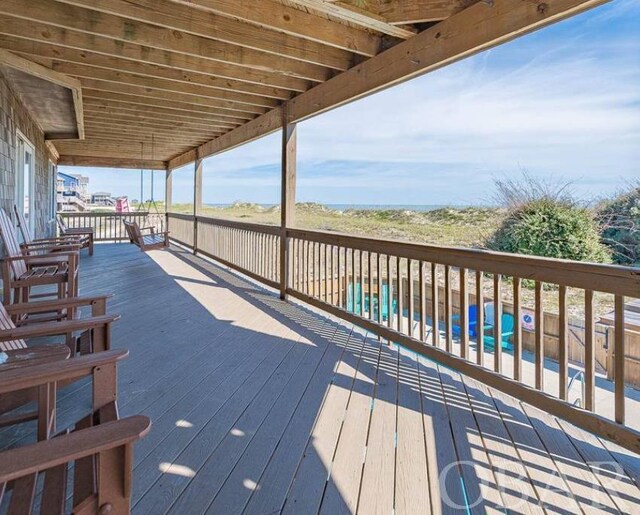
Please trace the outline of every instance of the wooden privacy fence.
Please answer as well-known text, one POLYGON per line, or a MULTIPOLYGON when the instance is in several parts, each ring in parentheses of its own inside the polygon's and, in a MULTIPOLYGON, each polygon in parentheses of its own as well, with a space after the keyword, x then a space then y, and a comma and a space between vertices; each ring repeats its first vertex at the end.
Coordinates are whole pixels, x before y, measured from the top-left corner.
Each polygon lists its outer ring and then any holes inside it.
POLYGON ((354 323, 383 338, 395 342, 521 400, 640 453, 640 434, 625 424, 625 381, 638 359, 625 359, 628 345, 638 350, 635 335, 624 332, 624 297, 640 297, 640 270, 623 267, 575 262, 484 251, 433 246, 298 229, 283 230, 279 227, 187 215, 168 214, 168 224, 173 239, 273 287, 283 287, 286 294, 354 323), (596 364, 614 379, 614 420, 595 414, 596 364), (569 403, 570 359, 584 362, 584 388, 583 409, 569 403), (609 295, 614 305, 615 325, 607 332, 598 329, 594 301, 595 293, 609 295), (492 327, 470 335, 470 305, 476 305, 476 327, 482 328, 490 318, 492 327), (582 324, 573 320, 569 308, 575 304, 576 291, 580 292, 580 309, 585 315, 582 324), (549 370, 545 370, 545 357, 558 360, 557 384, 551 384, 549 370), (551 295, 557 298, 558 314, 545 312, 544 300, 551 295), (286 234, 284 278, 279 271, 280 243, 286 234), (523 327, 522 315, 530 306, 530 327, 523 327), (532 364, 522 358, 525 350, 532 352, 532 364), (523 372, 523 363, 533 371, 528 378, 523 372), (508 333, 508 341, 503 346, 501 335, 508 333), (512 313, 511 322, 502 315, 512 313))
POLYGON ((114 241, 119 242, 130 241, 123 223, 125 220, 136 222, 141 227, 148 225, 159 227, 164 223, 164 215, 157 215, 139 211, 141 212, 119 213, 99 213, 93 212, 83 213, 72 213, 64 212, 57 214, 62 217, 69 228, 90 227, 94 229, 94 241, 114 241))

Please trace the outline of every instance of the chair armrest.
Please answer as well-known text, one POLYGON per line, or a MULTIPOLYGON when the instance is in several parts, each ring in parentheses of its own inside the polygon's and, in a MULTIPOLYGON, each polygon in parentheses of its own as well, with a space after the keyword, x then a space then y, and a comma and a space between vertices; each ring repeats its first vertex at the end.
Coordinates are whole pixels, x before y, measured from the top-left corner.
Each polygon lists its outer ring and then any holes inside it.
POLYGON ((22 367, 4 371, 0 375, 0 394, 8 393, 66 380, 73 380, 91 375, 94 369, 118 362, 128 357, 129 351, 125 349, 98 352, 55 362, 22 367))
POLYGON ((48 322, 38 323, 7 329, 0 329, 0 342, 35 337, 64 335, 78 331, 81 331, 107 325, 119 319, 121 315, 108 315, 102 316, 71 320, 48 322))
POLYGON ((108 422, 26 446, 2 452, 3 459, 0 463, 0 483, 5 483, 28 475, 33 474, 73 461, 132 443, 145 436, 150 431, 151 423, 147 416, 138 415, 108 422))
POLYGON ((75 252, 79 251, 82 247, 81 243, 69 242, 65 243, 56 244, 46 243, 21 244, 21 248, 28 253, 32 251, 44 252, 50 254, 54 253, 58 255, 62 252, 75 252))
POLYGON ((40 313, 72 307, 90 306, 100 302, 106 302, 106 300, 113 297, 113 294, 88 297, 72 297, 61 299, 50 300, 13 304, 5 306, 6 311, 10 314, 27 314, 40 313))
POLYGON ((7 256, 3 257, 2 260, 9 262, 23 260, 28 263, 30 261, 41 261, 46 258, 58 259, 62 257, 67 257, 67 260, 74 260, 78 258, 78 251, 72 251, 70 252, 59 252, 36 255, 7 256))
POLYGON ((153 231, 155 231, 155 227, 149 226, 147 227, 139 227, 139 230, 142 231, 148 230, 153 231))

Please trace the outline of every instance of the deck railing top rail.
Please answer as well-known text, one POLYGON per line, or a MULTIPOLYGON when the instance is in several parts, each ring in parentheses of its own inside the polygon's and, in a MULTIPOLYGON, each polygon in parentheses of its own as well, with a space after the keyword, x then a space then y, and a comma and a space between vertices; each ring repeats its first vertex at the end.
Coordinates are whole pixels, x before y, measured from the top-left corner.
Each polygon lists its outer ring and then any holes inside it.
POLYGON ((607 293, 636 297, 640 295, 640 268, 635 268, 608 264, 588 263, 559 259, 513 254, 480 249, 470 249, 400 241, 395 241, 324 231, 289 228, 286 236, 317 242, 328 245, 347 246, 354 249, 443 264, 447 265, 481 270, 488 273, 497 273, 570 287, 595 290, 607 293))

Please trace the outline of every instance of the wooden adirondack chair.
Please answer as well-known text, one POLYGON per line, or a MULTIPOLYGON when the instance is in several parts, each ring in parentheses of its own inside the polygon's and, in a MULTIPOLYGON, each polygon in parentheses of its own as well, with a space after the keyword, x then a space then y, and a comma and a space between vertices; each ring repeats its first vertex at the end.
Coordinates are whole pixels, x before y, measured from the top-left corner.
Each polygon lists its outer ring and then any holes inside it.
POLYGON ((88 376, 93 378, 93 406, 90 413, 75 424, 74 429, 44 441, 0 453, 0 503, 5 492, 11 493, 7 512, 14 514, 31 514, 36 500, 36 487, 40 473, 44 476, 40 513, 66 513, 67 498, 72 494, 73 514, 126 514, 130 512, 132 465, 132 443, 149 433, 150 423, 148 417, 136 416, 118 420, 116 401, 117 388, 116 365, 129 354, 124 350, 115 350, 72 359, 61 362, 44 364, 16 369, 0 374, 0 396, 27 389, 37 389, 40 393, 40 401, 55 412, 55 385, 88 376), (69 466, 73 466, 73 480, 68 480, 69 466))
POLYGON ((134 244, 140 247, 141 251, 145 252, 145 251, 168 246, 168 232, 155 233, 155 227, 148 227, 140 228, 136 222, 130 221, 123 221, 126 230, 130 240, 134 244), (148 232, 148 234, 143 234, 143 232, 148 232))
POLYGON ((61 236, 74 236, 79 237, 82 241, 84 246, 88 247, 89 255, 93 256, 94 246, 94 229, 91 227, 87 227, 69 228, 66 224, 62 216, 58 214, 57 217, 57 222, 61 236))
POLYGON ((115 514, 129 515, 132 483, 132 444, 149 433, 151 422, 147 417, 139 415, 111 421, 101 410, 96 414, 99 423, 88 427, 88 418, 80 421, 73 432, 45 441, 0 453, 0 503, 4 492, 12 491, 7 512, 18 514, 31 514, 33 510, 38 475, 44 476, 41 506, 47 508, 39 513, 66 514, 66 500, 72 495, 72 513, 79 515, 115 514), (73 466, 73 480, 67 479, 73 466))
MULTIPOLYGON (((110 349, 110 324, 120 317, 104 315, 107 297, 64 299, 58 306, 62 313, 69 313, 71 308, 82 306, 92 306, 92 317, 81 319, 65 320, 54 322, 30 322, 23 326, 16 327, 5 308, 0 304, 0 349, 3 359, 0 363, 0 386, 16 370, 23 374, 28 374, 33 367, 60 362, 79 353, 90 355, 90 353, 103 354, 110 349), (67 343, 27 346, 25 339, 45 336, 67 336, 67 343), (78 332, 82 332, 77 339, 72 336, 78 332)), ((56 385, 45 392, 41 389, 27 388, 23 389, 15 388, 14 394, 2 395, 8 391, 0 389, 0 426, 13 424, 38 419, 38 435, 41 440, 47 438, 55 424, 55 410, 50 399, 55 400, 56 385), (34 400, 38 401, 38 407, 36 411, 14 415, 9 413, 14 409, 34 400)), ((22 312, 26 309, 32 314, 51 311, 51 302, 38 302, 27 305, 14 305, 9 308, 11 313, 22 312)))
POLYGON ((27 302, 32 298, 56 296, 60 298, 77 296, 78 290, 78 251, 58 252, 46 254, 34 255, 25 254, 19 243, 15 229, 5 211, 0 208, 0 236, 3 240, 5 255, 2 261, 2 268, 4 299, 4 303, 27 302), (57 287, 57 291, 37 294, 31 294, 31 288, 37 286, 47 286, 52 285, 57 287))
POLYGON ((68 251, 80 250, 82 248, 88 247, 88 239, 83 240, 80 236, 66 236, 47 238, 33 238, 27 222, 22 211, 17 205, 14 205, 14 212, 16 217, 18 230, 20 231, 23 242, 21 245, 25 254, 39 254, 51 252, 68 251))

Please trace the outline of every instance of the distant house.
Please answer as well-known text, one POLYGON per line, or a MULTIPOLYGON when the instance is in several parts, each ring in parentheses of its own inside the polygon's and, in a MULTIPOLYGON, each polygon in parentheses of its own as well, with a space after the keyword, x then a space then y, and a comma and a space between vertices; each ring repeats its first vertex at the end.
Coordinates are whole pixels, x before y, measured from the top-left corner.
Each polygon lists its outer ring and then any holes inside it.
POLYGON ((91 195, 91 202, 93 205, 104 206, 114 206, 114 201, 112 197, 110 192, 96 192, 91 195))
POLYGON ((89 178, 85 176, 73 174, 69 174, 57 171, 57 185, 56 189, 57 195, 57 207, 58 211, 84 211, 89 200, 88 189, 89 178))

